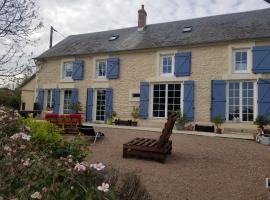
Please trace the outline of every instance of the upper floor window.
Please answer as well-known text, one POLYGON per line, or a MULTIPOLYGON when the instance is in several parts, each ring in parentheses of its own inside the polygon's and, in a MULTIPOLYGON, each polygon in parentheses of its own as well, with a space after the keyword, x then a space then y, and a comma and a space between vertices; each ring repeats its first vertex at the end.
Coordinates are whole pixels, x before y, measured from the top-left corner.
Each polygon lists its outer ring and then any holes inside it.
POLYGON ((173 60, 174 56, 172 55, 162 55, 161 57, 160 74, 163 75, 172 75, 173 73, 173 60))
POLYGON ((248 49, 241 49, 237 50, 234 50, 233 53, 233 71, 236 73, 247 73, 248 71, 248 49))
POLYGON ((105 59, 103 60, 97 60, 96 63, 96 71, 95 69, 96 73, 96 78, 106 78, 107 62, 105 59))
POLYGON ((63 79, 72 79, 73 64, 73 62, 71 61, 69 62, 64 62, 63 65, 63 79))

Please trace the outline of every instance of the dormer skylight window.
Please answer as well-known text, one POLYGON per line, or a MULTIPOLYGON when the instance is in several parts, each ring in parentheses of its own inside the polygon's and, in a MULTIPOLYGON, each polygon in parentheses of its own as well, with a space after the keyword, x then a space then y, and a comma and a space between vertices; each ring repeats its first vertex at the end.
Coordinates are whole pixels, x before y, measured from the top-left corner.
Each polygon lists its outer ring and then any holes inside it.
POLYGON ((112 35, 109 39, 109 41, 113 41, 118 39, 119 35, 112 35))
POLYGON ((183 33, 190 32, 192 31, 192 26, 187 26, 189 27, 184 27, 182 30, 183 33))

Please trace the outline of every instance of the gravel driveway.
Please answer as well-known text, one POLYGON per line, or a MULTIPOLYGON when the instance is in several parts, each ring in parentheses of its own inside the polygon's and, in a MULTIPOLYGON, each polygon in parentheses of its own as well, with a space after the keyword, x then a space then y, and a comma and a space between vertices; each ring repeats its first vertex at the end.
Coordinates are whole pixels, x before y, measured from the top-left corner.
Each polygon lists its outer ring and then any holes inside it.
POLYGON ((270 147, 257 144, 252 141, 241 140, 177 134, 172 134, 173 148, 172 155, 170 155, 165 164, 152 161, 133 159, 122 159, 122 144, 136 137, 145 137, 158 138, 161 133, 130 130, 122 129, 96 128, 96 131, 101 131, 105 133, 106 137, 95 146, 91 147, 93 153, 88 157, 91 162, 99 161, 118 169, 123 172, 131 171, 135 171, 141 176, 143 184, 145 185, 152 196, 153 200, 236 200, 234 199, 249 200, 264 199, 268 194, 265 185, 265 178, 270 176, 270 147))

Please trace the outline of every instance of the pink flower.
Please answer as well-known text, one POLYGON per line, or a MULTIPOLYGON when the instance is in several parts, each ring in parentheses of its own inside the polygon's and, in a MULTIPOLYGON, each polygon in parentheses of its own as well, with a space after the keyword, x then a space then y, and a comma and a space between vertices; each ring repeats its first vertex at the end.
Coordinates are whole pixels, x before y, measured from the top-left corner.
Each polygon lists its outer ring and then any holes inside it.
POLYGON ((4 200, 5 199, 1 196, 0 195, 0 200, 4 200))
POLYGON ((41 196, 40 192, 36 192, 32 194, 31 197, 33 199, 41 199, 42 198, 42 194, 41 196))
POLYGON ((83 171, 83 173, 86 169, 86 166, 82 165, 84 164, 78 163, 77 163, 74 168, 74 170, 79 171, 77 172, 83 171))
POLYGON ((48 188, 47 187, 43 187, 42 190, 42 192, 46 193, 47 191, 48 193, 48 188))

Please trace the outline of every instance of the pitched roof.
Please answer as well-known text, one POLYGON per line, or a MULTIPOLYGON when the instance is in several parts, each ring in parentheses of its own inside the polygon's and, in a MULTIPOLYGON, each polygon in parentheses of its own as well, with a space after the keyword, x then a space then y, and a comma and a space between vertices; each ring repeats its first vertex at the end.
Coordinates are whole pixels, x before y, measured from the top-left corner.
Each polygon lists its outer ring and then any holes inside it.
POLYGON ((114 52, 132 50, 136 50, 154 48, 180 46, 207 43, 230 41, 245 39, 270 38, 270 9, 262 9, 253 11, 238 13, 213 16, 193 19, 148 25, 146 27, 143 31, 138 31, 137 27, 128 28, 83 34, 69 36, 48 50, 36 58, 38 59, 52 57, 72 55, 79 55, 97 53, 114 52), (182 28, 192 26, 192 31, 190 32, 183 33, 182 28), (109 37, 116 34, 120 37, 113 41, 108 41, 109 37))

